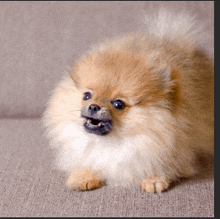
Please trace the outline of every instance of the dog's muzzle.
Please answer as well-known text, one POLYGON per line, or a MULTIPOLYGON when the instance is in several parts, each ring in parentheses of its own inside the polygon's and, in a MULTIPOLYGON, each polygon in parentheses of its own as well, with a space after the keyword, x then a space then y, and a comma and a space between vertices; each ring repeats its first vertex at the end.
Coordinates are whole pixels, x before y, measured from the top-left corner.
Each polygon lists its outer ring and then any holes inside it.
POLYGON ((108 134, 111 130, 112 129, 112 125, 110 120, 101 120, 95 119, 88 117, 87 117, 85 122, 84 125, 85 128, 87 132, 96 134, 100 135, 104 135, 108 134))
POLYGON ((101 109, 100 108, 98 105, 94 105, 94 104, 88 107, 87 115, 83 114, 81 116, 86 119, 84 125, 86 131, 90 133, 93 133, 99 135, 105 135, 107 134, 111 131, 113 127, 111 122, 112 121, 108 119, 103 117, 104 116, 98 116, 99 113, 97 112, 101 109))

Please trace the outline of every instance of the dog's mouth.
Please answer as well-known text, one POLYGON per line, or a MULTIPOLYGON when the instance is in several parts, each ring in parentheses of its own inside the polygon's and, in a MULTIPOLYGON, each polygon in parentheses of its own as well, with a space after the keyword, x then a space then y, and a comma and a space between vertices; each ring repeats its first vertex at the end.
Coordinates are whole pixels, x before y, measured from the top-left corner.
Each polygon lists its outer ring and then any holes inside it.
POLYGON ((99 135, 105 135, 109 133, 113 127, 110 120, 103 120, 95 119, 91 117, 87 117, 83 116, 86 120, 84 124, 85 129, 87 132, 92 133, 99 135))

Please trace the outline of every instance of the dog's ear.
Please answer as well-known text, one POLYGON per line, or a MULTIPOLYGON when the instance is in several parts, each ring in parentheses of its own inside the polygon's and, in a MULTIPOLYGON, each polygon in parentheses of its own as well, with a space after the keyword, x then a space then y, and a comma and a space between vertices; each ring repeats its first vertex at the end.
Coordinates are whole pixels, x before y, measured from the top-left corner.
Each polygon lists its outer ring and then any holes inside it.
POLYGON ((81 88, 79 84, 79 78, 77 74, 76 75, 77 69, 77 64, 74 64, 72 68, 70 69, 69 74, 72 79, 73 82, 76 88, 80 90, 81 88))
POLYGON ((173 107, 177 107, 179 105, 183 103, 182 92, 181 93, 180 80, 180 76, 179 71, 176 70, 171 68, 172 67, 168 64, 166 64, 161 72, 160 71, 159 77, 161 88, 163 91, 163 92, 167 94, 171 102, 173 107))
POLYGON ((160 81, 163 82, 170 81, 171 72, 171 68, 170 65, 166 64, 164 68, 160 70, 159 75, 160 81))
POLYGON ((157 76, 160 82, 162 83, 170 81, 171 77, 171 74, 172 70, 170 64, 167 63, 167 62, 160 60, 158 64, 157 70, 158 68, 156 75, 157 73, 157 76))
POLYGON ((173 84, 172 77, 172 70, 170 65, 166 63, 160 63, 159 65, 160 67, 156 74, 157 74, 157 77, 159 81, 161 91, 162 89, 164 93, 169 92, 173 84))

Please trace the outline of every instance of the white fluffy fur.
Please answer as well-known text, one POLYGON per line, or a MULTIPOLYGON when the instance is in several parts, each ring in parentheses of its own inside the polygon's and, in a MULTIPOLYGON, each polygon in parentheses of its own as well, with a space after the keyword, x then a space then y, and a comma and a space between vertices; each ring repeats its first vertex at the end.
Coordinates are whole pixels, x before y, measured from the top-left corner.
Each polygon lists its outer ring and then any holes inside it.
POLYGON ((53 146, 58 150, 57 162, 58 168, 68 172, 78 167, 92 170, 99 173, 105 179, 113 185, 128 185, 131 183, 140 183, 143 178, 147 175, 153 175, 157 173, 161 176, 168 176, 171 178, 181 176, 187 172, 189 176, 195 172, 191 162, 193 154, 187 148, 187 139, 184 133, 177 133, 176 128, 176 121, 168 110, 153 108, 148 110, 147 112, 139 107, 133 107, 128 114, 124 126, 129 130, 121 130, 124 134, 115 135, 115 133, 111 133, 106 136, 99 136, 87 133, 82 125, 77 106, 80 102, 74 92, 79 92, 73 89, 73 81, 69 78, 65 78, 55 91, 44 117, 45 124, 48 128, 48 132, 53 146), (137 134, 139 126, 145 126, 146 134, 137 134), (178 143, 176 137, 181 135, 185 142, 178 143), (181 156, 174 157, 181 152, 181 156), (69 109, 73 106, 73 110, 69 109), (135 116, 135 123, 133 122, 135 116))

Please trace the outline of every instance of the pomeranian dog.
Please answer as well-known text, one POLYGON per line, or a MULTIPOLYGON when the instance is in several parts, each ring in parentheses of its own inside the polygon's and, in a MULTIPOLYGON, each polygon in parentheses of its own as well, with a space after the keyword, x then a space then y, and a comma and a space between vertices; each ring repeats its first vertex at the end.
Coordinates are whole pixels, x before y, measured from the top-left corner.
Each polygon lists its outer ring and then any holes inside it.
POLYGON ((195 32, 201 28, 194 22, 193 18, 181 12, 175 17, 171 16, 166 10, 161 10, 158 17, 148 23, 151 27, 148 33, 136 32, 126 34, 109 40, 92 48, 81 59, 76 61, 68 74, 62 80, 55 89, 44 114, 43 119, 51 144, 57 151, 57 164, 58 168, 67 172, 68 176, 66 183, 67 187, 74 190, 90 190, 99 188, 106 184, 127 186, 133 184, 139 184, 141 188, 147 192, 160 192, 166 190, 172 181, 182 177, 188 177, 193 175, 197 172, 196 159, 196 154, 201 151, 214 154, 214 69, 213 58, 201 49, 193 39, 195 32))

